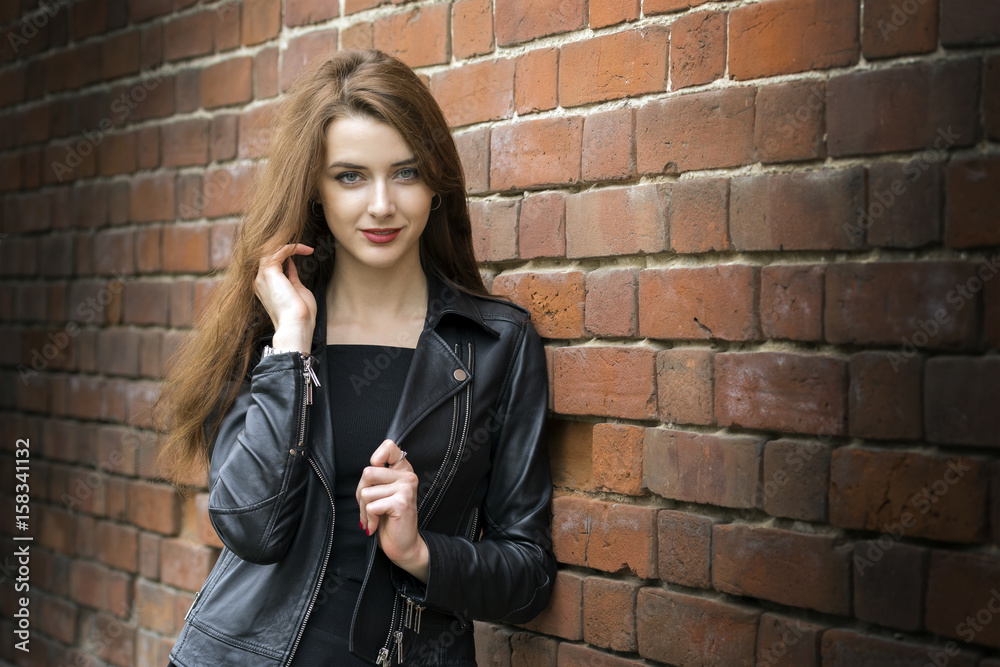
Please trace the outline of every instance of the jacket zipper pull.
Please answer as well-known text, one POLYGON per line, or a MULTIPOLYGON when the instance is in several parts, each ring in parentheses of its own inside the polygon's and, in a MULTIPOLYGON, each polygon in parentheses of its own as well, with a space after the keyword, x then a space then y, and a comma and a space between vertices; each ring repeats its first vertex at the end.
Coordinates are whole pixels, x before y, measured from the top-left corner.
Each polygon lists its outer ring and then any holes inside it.
POLYGON ((413 600, 407 597, 407 606, 405 620, 405 627, 412 630, 413 612, 414 604, 413 600))
POLYGON ((390 663, 390 660, 388 648, 384 647, 380 649, 377 659, 376 665, 380 665, 385 667, 389 667, 390 663))
POLYGON ((402 664, 403 658, 403 646, 402 648, 403 635, 402 631, 398 630, 394 632, 397 649, 397 659, 400 664, 402 664))
POLYGON ((421 605, 416 605, 415 610, 416 608, 416 633, 419 634, 420 632, 421 618, 422 612, 425 607, 421 605))
POLYGON ((201 591, 199 590, 196 594, 186 614, 185 615, 184 620, 187 621, 197 601, 200 596, 201 591))
POLYGON ((312 357, 310 356, 304 358, 305 369, 307 374, 306 377, 307 397, 306 404, 310 406, 313 402, 313 385, 317 386, 321 386, 319 379, 312 367, 312 357))

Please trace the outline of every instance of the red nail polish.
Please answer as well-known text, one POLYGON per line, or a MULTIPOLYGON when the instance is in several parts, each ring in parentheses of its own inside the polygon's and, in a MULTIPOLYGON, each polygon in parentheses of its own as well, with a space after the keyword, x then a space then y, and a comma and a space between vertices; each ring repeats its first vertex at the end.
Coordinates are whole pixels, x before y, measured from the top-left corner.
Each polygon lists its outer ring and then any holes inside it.
POLYGON ((371 534, 367 528, 365 529, 366 535, 366 536, 370 536, 370 534, 371 534))
POLYGON ((366 530, 366 529, 363 522, 360 519, 359 522, 359 526, 362 530, 366 530))

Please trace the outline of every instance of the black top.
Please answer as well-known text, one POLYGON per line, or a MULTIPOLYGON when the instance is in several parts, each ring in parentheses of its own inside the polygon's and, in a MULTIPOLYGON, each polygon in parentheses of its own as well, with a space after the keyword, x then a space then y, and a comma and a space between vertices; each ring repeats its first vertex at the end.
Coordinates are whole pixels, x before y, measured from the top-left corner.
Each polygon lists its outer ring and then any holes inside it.
POLYGON ((332 549, 323 583, 292 664, 296 667, 368 665, 349 653, 347 640, 354 609, 367 566, 367 537, 359 525, 360 513, 355 494, 362 470, 369 465, 371 455, 384 439, 399 402, 414 350, 410 348, 363 344, 327 345, 326 393, 329 397, 333 429, 333 442, 336 476, 333 485, 336 513, 332 549))

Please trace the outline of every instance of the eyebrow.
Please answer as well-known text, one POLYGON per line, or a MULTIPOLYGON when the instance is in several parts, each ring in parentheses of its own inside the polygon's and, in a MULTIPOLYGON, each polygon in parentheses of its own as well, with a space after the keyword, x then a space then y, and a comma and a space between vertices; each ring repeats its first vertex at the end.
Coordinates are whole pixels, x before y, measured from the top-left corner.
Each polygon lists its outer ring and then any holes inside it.
MULTIPOLYGON (((365 166, 343 161, 338 161, 329 165, 328 169, 340 168, 355 169, 363 170, 368 168, 365 166)), ((415 157, 411 157, 394 163, 390 167, 397 167, 415 164, 417 161, 415 157)))

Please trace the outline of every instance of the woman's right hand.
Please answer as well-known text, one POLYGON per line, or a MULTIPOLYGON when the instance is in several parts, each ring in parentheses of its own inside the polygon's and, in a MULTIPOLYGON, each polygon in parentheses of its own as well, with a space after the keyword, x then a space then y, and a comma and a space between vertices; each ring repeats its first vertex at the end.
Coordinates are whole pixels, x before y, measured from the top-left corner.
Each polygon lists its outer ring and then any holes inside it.
POLYGON ((292 255, 310 255, 314 249, 303 244, 287 244, 272 255, 261 259, 259 269, 254 281, 254 292, 270 316, 275 332, 272 342, 274 348, 287 351, 291 350, 309 354, 316 319, 317 307, 314 295, 299 279, 292 255))

